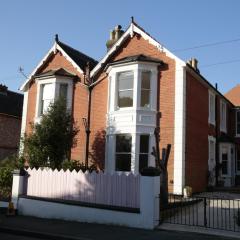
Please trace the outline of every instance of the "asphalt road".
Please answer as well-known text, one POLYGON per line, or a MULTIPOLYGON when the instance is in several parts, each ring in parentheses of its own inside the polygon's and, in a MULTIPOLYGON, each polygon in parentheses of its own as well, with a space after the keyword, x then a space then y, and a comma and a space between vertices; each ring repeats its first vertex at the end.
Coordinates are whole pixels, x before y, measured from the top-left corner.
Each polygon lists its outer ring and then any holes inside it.
MULTIPOLYGON (((213 236, 200 234, 192 233, 177 232, 163 231, 143 231, 142 230, 141 235, 134 233, 134 231, 130 232, 129 231, 127 235, 117 232, 113 233, 112 237, 108 236, 100 235, 95 232, 95 233, 90 234, 86 237, 87 236, 80 237, 79 235, 79 240, 95 240, 97 239, 102 240, 107 238, 108 239, 125 239, 123 240, 132 239, 157 240, 183 240, 181 239, 188 240, 233 240, 236 238, 229 238, 217 236, 213 236)), ((0 232, 0 239, 3 240, 33 240, 46 239, 50 239, 48 238, 40 238, 18 235, 16 235, 8 233, 4 233, 0 232)))
POLYGON ((0 239, 3 240, 39 240, 39 238, 34 238, 22 236, 13 235, 5 233, 0 233, 0 239))

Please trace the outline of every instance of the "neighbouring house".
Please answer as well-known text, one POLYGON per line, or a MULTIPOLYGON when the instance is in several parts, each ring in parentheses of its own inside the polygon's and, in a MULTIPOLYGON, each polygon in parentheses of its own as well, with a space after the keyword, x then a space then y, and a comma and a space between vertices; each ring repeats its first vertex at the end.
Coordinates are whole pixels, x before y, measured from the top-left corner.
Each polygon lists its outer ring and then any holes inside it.
POLYGON ((93 163, 109 172, 121 171, 138 173, 145 166, 155 166, 155 159, 151 154, 152 148, 155 144, 154 130, 158 127, 160 131, 160 152, 169 144, 172 146, 168 164, 168 180, 169 190, 177 194, 182 194, 184 186, 191 186, 194 192, 204 191, 208 185, 234 186, 239 178, 240 170, 239 138, 240 134, 240 112, 238 112, 240 99, 239 94, 233 95, 236 102, 231 98, 231 94, 223 95, 200 74, 196 59, 185 62, 176 56, 164 47, 136 23, 133 20, 125 32, 118 25, 110 34, 110 38, 107 44, 107 52, 100 62, 76 50, 59 40, 57 35, 52 47, 21 87, 24 94, 22 133, 31 133, 30 122, 40 122, 42 113, 47 111, 49 104, 60 95, 66 95, 67 105, 80 129, 77 138, 78 142, 76 147, 71 150, 71 159, 78 160, 89 164, 93 163))
POLYGON ((13 154, 17 154, 18 152, 20 138, 21 124, 22 113, 23 101, 23 95, 15 92, 9 91, 5 85, 0 84, 0 161, 9 156, 13 154))

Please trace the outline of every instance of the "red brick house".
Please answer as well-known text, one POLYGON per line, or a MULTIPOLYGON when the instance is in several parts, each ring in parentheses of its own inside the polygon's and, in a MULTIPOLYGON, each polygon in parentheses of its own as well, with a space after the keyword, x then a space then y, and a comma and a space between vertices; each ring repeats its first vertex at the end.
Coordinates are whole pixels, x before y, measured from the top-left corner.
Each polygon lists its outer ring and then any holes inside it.
POLYGON ((121 171, 138 173, 141 168, 155 165, 155 160, 150 151, 155 144, 154 129, 160 127, 160 150, 166 147, 168 143, 172 145, 168 166, 169 191, 181 194, 184 186, 191 186, 195 192, 202 191, 209 185, 223 184, 225 186, 235 186, 235 179, 240 169, 240 163, 237 159, 236 116, 236 106, 224 96, 201 75, 195 58, 186 63, 180 59, 164 47, 133 21, 124 33, 119 25, 111 32, 110 39, 107 43, 108 52, 99 63, 93 59, 61 42, 57 37, 53 46, 21 87, 24 94, 24 103, 22 133, 30 133, 30 123, 39 121, 42 113, 46 111, 49 103, 63 93, 67 96, 67 105, 80 128, 77 146, 71 150, 71 158, 77 160, 86 162, 86 158, 110 172, 121 171))
POLYGON ((1 84, 0 85, 0 161, 9 156, 13 154, 17 154, 19 145, 20 138, 21 124, 22 113, 23 99, 23 95, 15 92, 9 91, 7 87, 1 84))

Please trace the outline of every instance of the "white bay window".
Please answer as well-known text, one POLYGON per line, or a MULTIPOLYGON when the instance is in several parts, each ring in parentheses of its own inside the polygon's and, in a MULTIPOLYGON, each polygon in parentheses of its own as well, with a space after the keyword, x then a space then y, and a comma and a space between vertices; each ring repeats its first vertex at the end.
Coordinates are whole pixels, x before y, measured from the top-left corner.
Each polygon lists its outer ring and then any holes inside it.
POLYGON ((47 78, 36 77, 37 89, 37 98, 36 105, 35 122, 39 122, 43 113, 44 115, 48 110, 49 107, 51 103, 55 103, 53 102, 60 97, 64 99, 66 102, 67 111, 71 111, 72 105, 73 82, 71 77, 53 76, 55 77, 47 78))
POLYGON ((107 68, 109 85, 108 88, 108 101, 107 124, 106 149, 106 171, 111 172, 118 171, 139 173, 144 168, 148 166, 155 166, 155 161, 153 156, 149 153, 155 143, 154 132, 156 124, 156 116, 158 96, 157 95, 158 68, 159 62, 138 62, 124 63, 122 64, 110 66, 107 68))

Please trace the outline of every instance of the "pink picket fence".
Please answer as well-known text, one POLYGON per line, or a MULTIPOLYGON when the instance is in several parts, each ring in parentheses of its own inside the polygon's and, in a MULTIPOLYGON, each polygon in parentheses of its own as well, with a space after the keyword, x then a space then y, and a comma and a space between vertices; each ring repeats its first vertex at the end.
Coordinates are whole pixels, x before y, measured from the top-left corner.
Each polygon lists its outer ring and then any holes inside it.
POLYGON ((140 190, 140 176, 138 175, 124 173, 120 174, 116 173, 112 174, 103 173, 103 172, 98 173, 94 172, 91 173, 87 172, 83 173, 82 171, 76 172, 75 170, 69 171, 45 169, 41 170, 41 169, 36 170, 35 168, 31 169, 27 169, 26 186, 26 195, 35 197, 56 199, 77 201, 90 203, 133 208, 139 208, 140 190))

